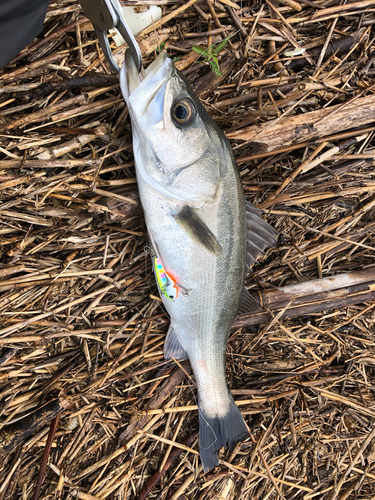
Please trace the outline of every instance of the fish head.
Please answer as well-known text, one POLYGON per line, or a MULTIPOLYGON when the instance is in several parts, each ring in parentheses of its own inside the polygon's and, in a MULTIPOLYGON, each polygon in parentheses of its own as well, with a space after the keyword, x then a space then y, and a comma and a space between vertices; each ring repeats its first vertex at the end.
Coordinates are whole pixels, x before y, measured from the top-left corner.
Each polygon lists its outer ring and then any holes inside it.
POLYGON ((184 77, 174 66, 173 62, 163 53, 147 68, 145 78, 141 80, 129 49, 120 73, 120 85, 131 116, 133 131, 133 146, 137 175, 153 188, 169 197, 186 202, 192 202, 197 206, 214 201, 217 194, 223 167, 222 141, 212 120, 199 102, 184 77))

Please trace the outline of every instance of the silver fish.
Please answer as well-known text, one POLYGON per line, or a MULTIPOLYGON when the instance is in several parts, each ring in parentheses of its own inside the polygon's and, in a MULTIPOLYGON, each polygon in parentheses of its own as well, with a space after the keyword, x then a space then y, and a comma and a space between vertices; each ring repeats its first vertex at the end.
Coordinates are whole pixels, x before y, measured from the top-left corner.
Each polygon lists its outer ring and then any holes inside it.
POLYGON ((209 470, 218 464, 218 450, 227 443, 232 447, 249 436, 247 427, 228 389, 225 373, 225 354, 227 339, 236 314, 254 308, 255 302, 244 288, 245 271, 267 247, 275 244, 277 234, 260 216, 260 211, 245 201, 237 166, 228 141, 197 99, 185 78, 174 66, 164 52, 147 68, 145 78, 141 81, 131 54, 128 49, 120 75, 120 84, 131 118, 133 130, 133 147, 139 191, 154 255, 154 268, 162 301, 170 316, 171 321, 164 347, 165 357, 178 359, 189 358, 197 384, 200 434, 200 454, 204 470, 209 470))

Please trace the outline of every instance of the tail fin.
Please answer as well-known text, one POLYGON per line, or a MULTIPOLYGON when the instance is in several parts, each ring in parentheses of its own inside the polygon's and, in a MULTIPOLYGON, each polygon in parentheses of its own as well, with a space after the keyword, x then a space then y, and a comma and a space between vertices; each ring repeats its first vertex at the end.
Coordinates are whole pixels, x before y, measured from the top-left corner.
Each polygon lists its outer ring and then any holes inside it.
POLYGON ((234 402, 232 396, 230 396, 230 409, 227 415, 223 417, 216 417, 212 418, 208 417, 200 410, 199 427, 200 456, 203 465, 204 473, 218 465, 218 452, 220 448, 228 443, 230 449, 233 449, 237 443, 246 439, 249 435, 248 429, 242 417, 238 408, 234 402))

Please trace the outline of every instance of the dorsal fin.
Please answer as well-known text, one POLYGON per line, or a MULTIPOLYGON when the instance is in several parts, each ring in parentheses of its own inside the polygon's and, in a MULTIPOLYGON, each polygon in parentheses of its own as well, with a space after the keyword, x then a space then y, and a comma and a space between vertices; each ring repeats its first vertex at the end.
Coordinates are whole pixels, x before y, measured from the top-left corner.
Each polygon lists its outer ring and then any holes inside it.
POLYGON ((238 316, 242 316, 251 312, 257 311, 260 307, 256 301, 248 291, 244 288, 243 289, 239 305, 237 311, 236 315, 238 316))
POLYGON ((274 247, 276 244, 278 233, 265 221, 260 216, 262 211, 254 206, 245 197, 247 231, 247 240, 246 247, 247 251, 246 262, 246 273, 248 273, 252 265, 256 263, 258 257, 263 254, 265 249, 270 246, 274 247))

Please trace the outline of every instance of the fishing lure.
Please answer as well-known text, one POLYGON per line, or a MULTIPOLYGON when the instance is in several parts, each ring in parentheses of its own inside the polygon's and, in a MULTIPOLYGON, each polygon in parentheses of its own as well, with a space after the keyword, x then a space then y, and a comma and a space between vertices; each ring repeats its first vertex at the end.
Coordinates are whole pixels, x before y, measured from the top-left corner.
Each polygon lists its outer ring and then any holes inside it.
POLYGON ((178 293, 178 286, 176 282, 170 274, 165 270, 163 265, 161 259, 157 257, 154 257, 154 267, 155 273, 159 287, 161 291, 168 299, 172 301, 176 300, 178 293))

